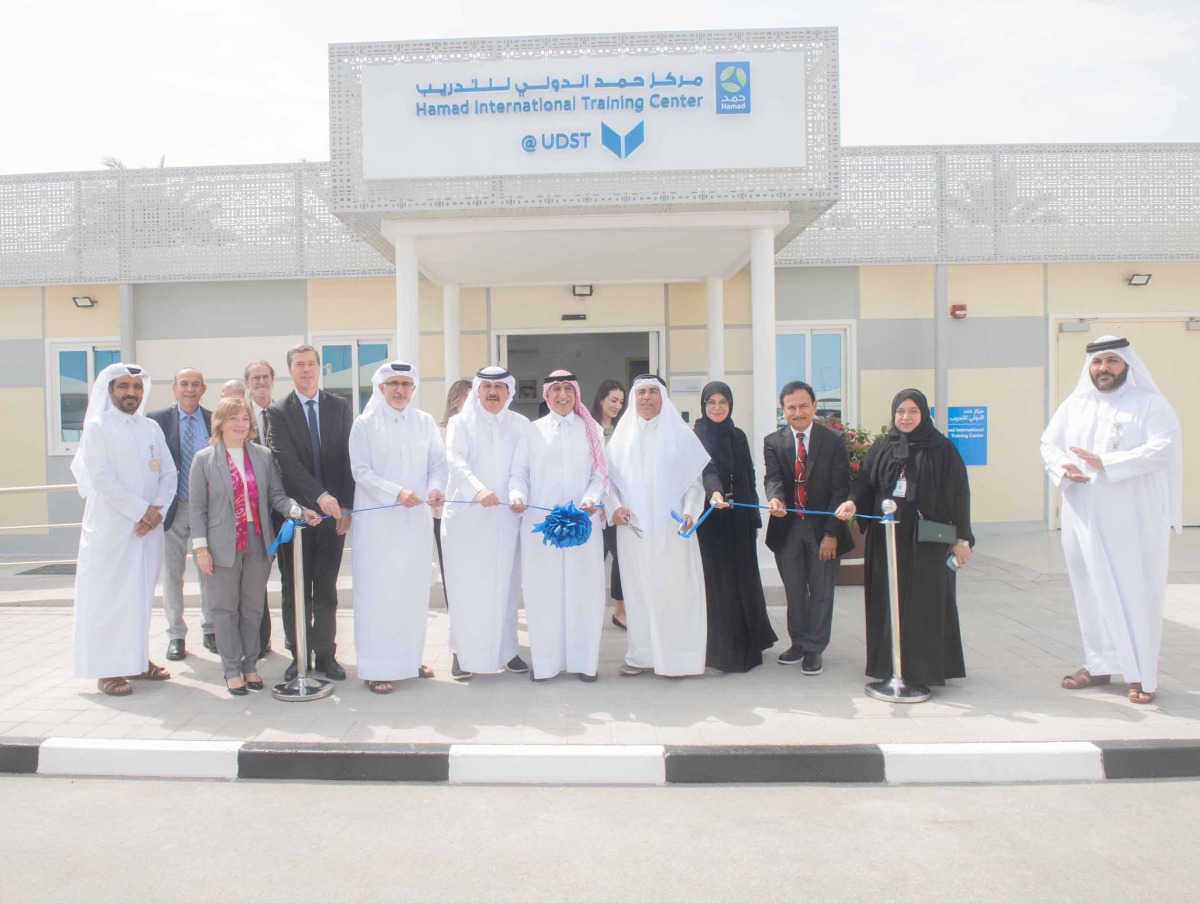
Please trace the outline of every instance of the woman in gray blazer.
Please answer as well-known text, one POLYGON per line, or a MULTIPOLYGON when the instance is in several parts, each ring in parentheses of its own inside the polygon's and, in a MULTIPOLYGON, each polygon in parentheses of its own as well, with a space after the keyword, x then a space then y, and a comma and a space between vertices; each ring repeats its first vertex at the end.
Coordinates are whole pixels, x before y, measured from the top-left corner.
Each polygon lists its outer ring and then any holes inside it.
POLYGON ((268 550, 274 538, 271 520, 272 509, 285 517, 296 516, 315 526, 322 518, 310 509, 303 509, 285 493, 280 473, 269 449, 252 441, 256 435, 256 421, 246 400, 225 397, 212 415, 210 446, 195 453, 190 473, 190 523, 197 566, 209 594, 216 640, 229 694, 242 697, 265 686, 256 671, 270 560, 268 550))

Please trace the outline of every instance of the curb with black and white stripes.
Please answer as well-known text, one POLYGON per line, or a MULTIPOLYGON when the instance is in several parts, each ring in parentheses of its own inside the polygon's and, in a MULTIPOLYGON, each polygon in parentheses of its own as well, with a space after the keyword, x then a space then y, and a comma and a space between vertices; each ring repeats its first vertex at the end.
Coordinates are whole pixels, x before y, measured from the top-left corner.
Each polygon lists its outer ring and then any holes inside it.
POLYGON ((84 776, 225 779, 434 782, 460 784, 627 785, 767 783, 871 783, 878 784, 1051 782, 1200 777, 1200 740, 755 746, 378 744, 109 740, 53 738, 38 741, 0 740, 0 773, 84 776))

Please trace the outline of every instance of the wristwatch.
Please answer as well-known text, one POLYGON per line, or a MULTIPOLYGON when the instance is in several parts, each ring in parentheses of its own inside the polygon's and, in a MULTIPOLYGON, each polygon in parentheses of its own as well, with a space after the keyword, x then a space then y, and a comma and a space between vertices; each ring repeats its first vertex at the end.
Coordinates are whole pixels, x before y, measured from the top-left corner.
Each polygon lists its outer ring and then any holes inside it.
POLYGON ((303 508, 299 505, 293 505, 289 512, 289 517, 296 519, 300 519, 303 514, 303 508))

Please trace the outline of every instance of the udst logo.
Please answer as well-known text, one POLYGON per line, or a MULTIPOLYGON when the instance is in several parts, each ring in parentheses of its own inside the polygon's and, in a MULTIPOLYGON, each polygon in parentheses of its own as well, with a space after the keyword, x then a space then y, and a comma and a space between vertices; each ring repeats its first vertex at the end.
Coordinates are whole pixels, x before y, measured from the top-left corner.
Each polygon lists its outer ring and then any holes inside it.
POLYGON ((644 119, 623 136, 614 130, 605 123, 601 122, 601 138, 603 146, 622 159, 626 158, 643 144, 645 136, 644 119))
POLYGON ((716 67, 716 114, 747 114, 751 112, 751 102, 750 65, 748 61, 738 62, 717 62, 716 67))

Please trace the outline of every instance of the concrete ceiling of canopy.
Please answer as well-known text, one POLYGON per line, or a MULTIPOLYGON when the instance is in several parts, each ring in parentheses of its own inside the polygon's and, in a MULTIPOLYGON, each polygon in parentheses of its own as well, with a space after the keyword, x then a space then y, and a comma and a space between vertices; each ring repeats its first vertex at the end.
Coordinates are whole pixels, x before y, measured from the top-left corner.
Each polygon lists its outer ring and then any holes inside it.
POLYGON ((422 221, 384 220, 381 230, 390 243, 415 238, 419 268, 432 283, 468 286, 695 281, 710 276, 731 277, 748 262, 752 229, 769 228, 777 235, 789 226, 788 210, 694 214, 684 213, 486 218, 422 221))

